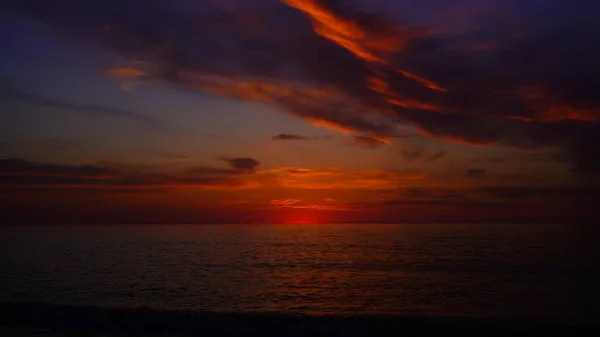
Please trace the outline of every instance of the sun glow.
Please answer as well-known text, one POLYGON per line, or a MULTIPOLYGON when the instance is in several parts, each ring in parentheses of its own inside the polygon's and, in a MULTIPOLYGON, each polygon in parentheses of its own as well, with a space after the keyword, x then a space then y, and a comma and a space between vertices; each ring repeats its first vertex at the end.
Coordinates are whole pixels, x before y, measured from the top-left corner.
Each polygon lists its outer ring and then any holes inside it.
POLYGON ((293 214, 295 215, 288 216, 284 222, 285 224, 298 225, 318 224, 323 222, 315 215, 311 214, 293 214))

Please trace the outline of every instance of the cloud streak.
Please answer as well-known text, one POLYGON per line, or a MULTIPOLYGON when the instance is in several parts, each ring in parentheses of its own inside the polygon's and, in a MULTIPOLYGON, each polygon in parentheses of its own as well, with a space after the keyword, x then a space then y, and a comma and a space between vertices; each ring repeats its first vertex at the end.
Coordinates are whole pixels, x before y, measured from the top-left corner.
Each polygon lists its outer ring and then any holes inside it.
POLYGON ((108 106, 84 104, 77 104, 48 98, 23 92, 7 85, 0 85, 0 97, 6 99, 35 105, 48 108, 54 108, 66 110, 86 115, 107 116, 115 118, 123 119, 135 122, 145 127, 158 131, 166 131, 169 129, 166 123, 159 119, 143 114, 126 110, 113 108, 108 106))
POLYGON ((144 191, 150 189, 180 189, 231 190, 260 187, 250 179, 244 176, 249 172, 243 168, 194 167, 180 172, 169 173, 146 171, 126 171, 114 167, 94 165, 71 165, 37 162, 20 159, 1 159, 0 164, 0 189, 18 189, 22 190, 33 189, 59 190, 64 189, 96 190, 103 191, 109 190, 144 191))
POLYGON ((351 170, 321 169, 313 169, 293 167, 262 171, 261 173, 267 177, 272 176, 270 182, 280 187, 288 189, 338 190, 354 189, 355 190, 392 190, 427 178, 427 173, 419 171, 396 171, 374 170, 357 171, 351 170))
POLYGON ((308 140, 311 139, 305 136, 290 134, 283 133, 272 137, 271 139, 277 141, 283 141, 304 140, 308 140))
POLYGON ((468 169, 466 173, 465 172, 465 177, 470 178, 481 178, 487 175, 487 170, 483 169, 473 168, 472 169, 468 169))

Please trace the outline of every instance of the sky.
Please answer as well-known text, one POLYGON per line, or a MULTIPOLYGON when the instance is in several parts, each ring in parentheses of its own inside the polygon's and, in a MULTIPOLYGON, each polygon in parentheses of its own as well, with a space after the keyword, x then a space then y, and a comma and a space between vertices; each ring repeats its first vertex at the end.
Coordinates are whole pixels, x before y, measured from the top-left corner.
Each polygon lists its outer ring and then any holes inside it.
POLYGON ((183 223, 232 222, 313 223, 325 222, 586 221, 600 215, 596 200, 600 200, 600 24, 596 19, 600 4, 594 1, 540 0, 374 1, 342 0, 103 0, 5 1, 0 6, 0 212, 9 223, 183 223))

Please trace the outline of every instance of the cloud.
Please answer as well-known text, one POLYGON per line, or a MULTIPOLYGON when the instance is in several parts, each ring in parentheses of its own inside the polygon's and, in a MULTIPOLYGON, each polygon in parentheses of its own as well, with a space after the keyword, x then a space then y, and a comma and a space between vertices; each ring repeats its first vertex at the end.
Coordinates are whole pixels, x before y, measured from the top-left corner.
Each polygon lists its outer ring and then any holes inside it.
POLYGON ((481 188, 441 188, 437 186, 419 188, 415 187, 400 189, 394 195, 387 195, 379 200, 352 202, 348 204, 357 208, 386 210, 384 209, 419 208, 433 209, 439 207, 461 211, 468 210, 474 211, 485 209, 492 209, 521 210, 528 214, 535 214, 549 216, 549 218, 564 211, 568 214, 575 215, 595 212, 594 203, 600 196, 600 187, 574 186, 555 187, 549 186, 489 186, 481 188))
POLYGON ((600 188, 592 186, 576 186, 554 187, 547 187, 499 186, 491 186, 477 189, 477 192, 499 199, 505 199, 517 201, 533 201, 544 202, 550 200, 564 203, 570 201, 584 201, 591 204, 600 198, 600 188))
POLYGON ((430 162, 436 161, 437 160, 443 157, 447 154, 447 151, 443 150, 439 150, 441 151, 436 152, 430 156, 429 156, 427 160, 430 162))
POLYGON ((309 204, 303 205, 305 204, 301 205, 296 205, 290 206, 291 208, 302 209, 306 209, 324 211, 342 211, 346 212, 348 211, 352 211, 355 209, 346 206, 338 205, 331 205, 309 204))
POLYGON ((495 208, 499 207, 506 206, 506 203, 500 202, 477 201, 471 200, 457 200, 443 199, 421 200, 392 199, 390 200, 385 200, 374 204, 386 207, 423 207, 427 208, 436 207, 447 207, 465 209, 495 208))
POLYGON ((326 211, 351 211, 355 209, 338 203, 334 203, 334 200, 325 201, 325 204, 305 202, 299 199, 283 199, 279 200, 271 200, 271 205, 282 208, 303 209, 308 209, 326 211))
POLYGON ((49 108, 55 108, 67 110, 87 115, 100 115, 123 119, 133 121, 143 126, 156 130, 166 131, 168 128, 166 123, 159 119, 139 113, 100 105, 78 104, 52 99, 37 95, 25 93, 5 85, 0 85, 0 97, 7 99, 36 105, 49 108))
POLYGON ((448 153, 444 150, 440 150, 432 153, 428 153, 428 151, 424 148, 418 148, 414 149, 403 149, 398 152, 403 158, 410 162, 422 159, 427 162, 433 162, 445 156, 448 153))
POLYGON ((75 177, 98 178, 105 178, 115 174, 115 170, 107 167, 88 165, 83 165, 75 166, 38 162, 34 162, 21 159, 0 159, 0 175, 5 176, 26 176, 49 177, 75 177))
POLYGON ((371 201, 350 202, 349 205, 359 209, 375 209, 381 211, 392 210, 421 208, 430 209, 446 209, 463 210, 467 209, 471 210, 494 209, 509 206, 508 201, 488 199, 477 197, 473 190, 442 190, 430 188, 409 188, 395 196, 383 198, 379 200, 371 201))
POLYGON ((357 171, 353 170, 321 169, 313 169, 293 167, 283 167, 275 169, 259 172, 264 178, 271 177, 268 182, 277 186, 288 189, 318 189, 327 190, 344 189, 367 190, 391 190, 403 187, 408 184, 423 180, 428 177, 427 173, 420 171, 396 171, 374 170, 357 171))
POLYGON ((383 145, 389 144, 390 142, 389 138, 385 137, 369 136, 365 136, 360 135, 356 136, 352 136, 349 144, 368 149, 374 149, 378 148, 383 145))
POLYGON ((277 206, 284 207, 291 206, 299 203, 303 201, 299 199, 283 199, 279 200, 275 199, 277 200, 271 200, 271 204, 277 206))
POLYGON ((465 177, 470 178, 480 178, 485 176, 486 174, 487 176, 487 170, 483 169, 468 169, 465 175, 465 177))
POLYGON ((330 141, 334 139, 333 136, 329 135, 319 136, 311 136, 311 137, 300 135, 282 133, 271 137, 271 140, 278 141, 294 141, 298 140, 302 141, 306 140, 319 141, 330 141))
POLYGON ((230 160, 231 168, 204 166, 189 167, 167 172, 151 167, 123 167, 109 163, 98 165, 72 165, 36 162, 20 159, 8 159, 0 160, 0 190, 8 191, 42 189, 47 191, 56 190, 76 189, 82 191, 121 191, 131 193, 145 192, 151 190, 155 191, 184 190, 188 191, 201 190, 230 190, 266 188, 302 189, 311 190, 393 190, 426 179, 427 173, 415 170, 407 171, 315 169, 292 167, 283 167, 267 170, 257 170, 258 161, 250 158, 235 158, 230 160))
POLYGON ((308 140, 309 138, 305 136, 290 134, 283 133, 272 137, 270 138, 273 140, 308 140))
MULTIPOLYGON (((241 10, 225 10, 209 6, 213 2, 178 3, 158 1, 121 0, 80 2, 73 0, 55 0, 49 4, 31 0, 3 1, 0 10, 43 22, 71 39, 97 43, 133 61, 130 67, 118 66, 109 73, 113 77, 163 83, 176 88, 268 104, 283 112, 303 119, 312 125, 360 137, 395 136, 400 128, 413 128, 424 136, 471 146, 504 146, 530 149, 558 146, 580 172, 597 171, 592 148, 586 148, 579 140, 598 139, 598 128, 593 126, 600 117, 600 99, 594 89, 600 76, 600 48, 592 42, 600 39, 600 24, 590 13, 598 12, 598 4, 558 0, 541 15, 530 9, 545 4, 544 0, 532 0, 526 6, 516 1, 502 3, 520 13, 519 18, 493 18, 478 21, 475 29, 458 33, 441 32, 377 10, 377 1, 368 11, 344 2, 308 0, 287 0, 280 2, 255 2, 241 10), (494 48, 456 48, 480 43, 483 37, 500 38, 494 40, 494 48), (498 34, 514 30, 516 26, 520 34, 498 34)), ((413 4, 409 9, 425 12, 425 5, 413 4)), ((491 11, 495 16, 507 11, 491 11)))
POLYGON ((254 180, 244 177, 248 170, 207 167, 198 167, 171 173, 156 172, 149 170, 130 170, 126 171, 115 167, 88 165, 71 165, 37 162, 20 159, 2 159, 0 163, 0 181, 1 189, 21 190, 34 189, 52 189, 56 190, 65 189, 94 190, 116 190, 136 192, 151 189, 176 189, 181 188, 192 189, 218 189, 227 190, 236 189, 255 188, 260 186, 254 180))
POLYGON ((402 157, 409 161, 413 161, 421 158, 423 154, 421 150, 412 150, 402 149, 404 150, 400 150, 399 153, 402 157))
POLYGON ((252 158, 247 158, 243 157, 245 158, 237 158, 225 159, 225 161, 229 163, 234 169, 239 170, 254 171, 257 166, 261 163, 252 158))
POLYGON ((414 200, 451 200, 455 201, 460 200, 464 200, 468 199, 467 195, 470 192, 466 190, 454 189, 426 188, 418 188, 412 187, 400 192, 401 195, 407 199, 414 200))

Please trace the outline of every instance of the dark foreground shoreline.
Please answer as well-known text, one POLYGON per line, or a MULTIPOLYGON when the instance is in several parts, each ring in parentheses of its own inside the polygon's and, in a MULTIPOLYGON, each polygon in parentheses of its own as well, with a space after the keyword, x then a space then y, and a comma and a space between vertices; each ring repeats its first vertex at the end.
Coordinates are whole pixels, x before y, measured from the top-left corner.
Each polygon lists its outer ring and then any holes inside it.
POLYGON ((0 303, 0 334, 7 337, 44 336, 50 337, 59 336, 309 336, 391 336, 422 335, 455 333, 460 336, 521 335, 600 335, 600 322, 577 323, 547 319, 505 318, 419 317, 382 317, 298 316, 278 314, 253 314, 186 311, 164 311, 154 310, 146 307, 134 309, 60 305, 36 303, 0 303))

